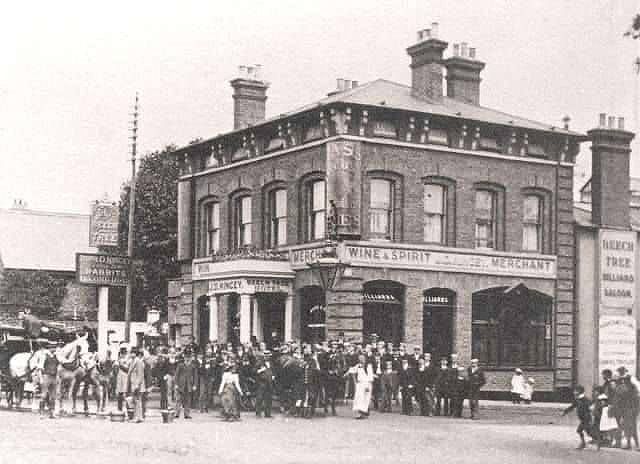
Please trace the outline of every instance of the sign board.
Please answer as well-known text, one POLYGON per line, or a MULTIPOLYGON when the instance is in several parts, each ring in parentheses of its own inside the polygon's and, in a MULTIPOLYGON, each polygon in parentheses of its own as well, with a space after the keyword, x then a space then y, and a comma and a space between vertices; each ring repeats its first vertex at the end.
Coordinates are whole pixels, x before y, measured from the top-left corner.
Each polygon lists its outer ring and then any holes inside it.
POLYGON ((635 308, 636 285, 635 281, 637 232, 601 229, 598 236, 598 264, 599 310, 597 322, 598 326, 598 368, 600 372, 604 369, 610 369, 615 372, 618 367, 624 367, 632 373, 636 373, 637 340, 635 308))
POLYGON ((105 202, 94 202, 91 206, 89 245, 93 247, 104 246, 118 246, 118 235, 119 213, 119 208, 117 204, 105 202))
POLYGON ((250 277, 246 278, 236 278, 213 280, 209 281, 209 295, 227 293, 251 294, 260 293, 285 293, 290 294, 292 290, 291 280, 274 278, 257 278, 250 277))
POLYGON ((467 273, 513 276, 552 279, 556 277, 556 258, 551 256, 547 257, 539 256, 495 254, 488 253, 484 254, 455 251, 444 251, 428 249, 395 247, 391 248, 356 244, 346 244, 338 248, 338 255, 341 260, 353 266, 372 267, 381 267, 467 273))
POLYGON ((636 233, 632 231, 601 230, 599 236, 599 253, 600 301, 601 305, 610 308, 633 308, 635 300, 635 257, 636 233))
POLYGON ((129 271, 131 262, 129 258, 125 256, 106 255, 98 254, 76 253, 76 279, 78 283, 87 285, 106 286, 113 286, 126 287, 129 280, 129 271))
POLYGON ((598 346, 599 368, 600 372, 605 369, 609 369, 614 373, 618 367, 624 367, 633 375, 635 375, 636 369, 636 324, 635 317, 631 315, 623 316, 609 316, 601 315, 599 318, 599 342, 598 346))
POLYGON ((361 147, 359 142, 347 141, 334 141, 327 143, 327 200, 335 202, 335 212, 338 236, 360 236, 361 177, 361 147))

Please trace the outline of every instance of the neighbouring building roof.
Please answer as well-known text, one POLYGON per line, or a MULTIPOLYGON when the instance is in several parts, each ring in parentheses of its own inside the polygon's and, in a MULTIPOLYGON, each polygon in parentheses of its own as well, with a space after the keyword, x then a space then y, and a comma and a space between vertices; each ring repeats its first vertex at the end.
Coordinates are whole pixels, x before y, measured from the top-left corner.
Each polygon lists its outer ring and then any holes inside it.
POLYGON ((89 246, 89 215, 38 211, 23 209, 0 209, 0 252, 2 264, 6 269, 32 269, 66 271, 75 271, 75 257, 77 252, 96 253, 97 249, 89 246))
MULTIPOLYGON (((630 177, 630 191, 631 195, 630 204, 632 208, 640 208, 640 178, 634 177, 630 177)), ((591 204, 592 186, 592 180, 591 178, 579 189, 580 195, 580 200, 582 203, 591 204)))
MULTIPOLYGON (((378 79, 350 89, 334 93, 327 97, 312 103, 267 119, 252 127, 256 127, 309 111, 337 103, 360 105, 415 112, 481 122, 492 124, 567 135, 587 139, 584 134, 517 116, 493 109, 466 103, 444 96, 441 102, 433 101, 421 96, 416 96, 412 91, 411 86, 382 79, 378 79)), ((248 129, 243 128, 200 141, 198 143, 210 142, 220 136, 243 131, 248 129)))
MULTIPOLYGON (((586 227, 599 227, 592 222, 591 204, 586 202, 576 202, 574 205, 573 211, 575 223, 579 226, 586 227)), ((632 206, 630 208, 630 223, 632 229, 636 231, 640 231, 640 208, 632 206)))

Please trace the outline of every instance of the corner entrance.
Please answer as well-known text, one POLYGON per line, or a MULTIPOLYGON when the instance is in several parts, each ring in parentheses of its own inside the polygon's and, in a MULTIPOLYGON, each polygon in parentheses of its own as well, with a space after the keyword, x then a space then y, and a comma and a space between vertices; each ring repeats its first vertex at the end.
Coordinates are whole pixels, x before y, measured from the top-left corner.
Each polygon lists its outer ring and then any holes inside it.
POLYGON ((453 323, 455 303, 455 294, 452 290, 440 288, 432 288, 424 292, 423 309, 423 352, 432 354, 432 358, 437 361, 444 357, 448 357, 453 352, 453 323))
POLYGON ((283 293, 256 293, 256 305, 254 308, 254 321, 252 332, 256 339, 265 342, 270 349, 285 340, 285 306, 287 294, 283 293))

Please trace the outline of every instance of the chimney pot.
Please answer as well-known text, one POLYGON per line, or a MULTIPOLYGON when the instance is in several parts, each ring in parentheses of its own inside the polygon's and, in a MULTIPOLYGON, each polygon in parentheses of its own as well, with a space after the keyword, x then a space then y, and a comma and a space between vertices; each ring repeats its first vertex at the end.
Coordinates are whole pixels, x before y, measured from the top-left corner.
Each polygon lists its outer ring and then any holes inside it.
POLYGON ((615 116, 609 116, 608 119, 608 128, 611 129, 615 129, 615 116))
POLYGON ((599 128, 605 128, 606 124, 606 113, 600 113, 599 116, 599 128))
POLYGON ((360 83, 356 80, 353 80, 352 83, 352 88, 357 88, 359 84, 360 83))
POLYGON ((351 80, 347 79, 345 79, 344 82, 344 90, 349 90, 351 87, 351 80))
POLYGON ((341 91, 344 90, 344 79, 340 78, 338 78, 337 81, 337 90, 341 91))
POLYGON ((431 27, 431 37, 434 38, 438 38, 439 28, 439 23, 437 22, 432 22, 431 27))
POLYGON ((417 42, 421 42, 423 39, 423 30, 419 30, 418 32, 417 30, 417 42))
POLYGON ((463 57, 467 57, 467 45, 469 45, 465 42, 463 42, 459 45, 461 45, 461 56, 463 57))
POLYGON ((618 117, 618 129, 620 130, 624 130, 624 117, 618 117))
POLYGON ((459 56, 460 51, 460 47, 457 43, 453 45, 453 53, 455 57, 459 56))
POLYGON ((474 47, 470 47, 469 50, 469 58, 474 59, 476 58, 476 48, 474 47))

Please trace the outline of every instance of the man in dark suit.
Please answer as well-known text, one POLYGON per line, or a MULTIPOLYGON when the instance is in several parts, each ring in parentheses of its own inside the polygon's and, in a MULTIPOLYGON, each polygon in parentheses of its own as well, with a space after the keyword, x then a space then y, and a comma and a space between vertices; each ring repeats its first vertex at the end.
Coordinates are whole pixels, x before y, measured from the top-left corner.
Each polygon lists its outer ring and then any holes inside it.
POLYGON ((479 360, 475 358, 471 360, 471 365, 468 369, 467 374, 469 386, 469 398, 471 419, 475 419, 479 410, 479 399, 480 389, 486 384, 486 379, 483 371, 479 366, 479 360))
MULTIPOLYGON (((453 352, 450 356, 450 361, 448 371, 448 383, 450 391, 456 383, 458 376, 458 371, 460 366, 458 364, 458 354, 453 352)), ((449 415, 452 416, 454 415, 454 401, 453 394, 449 393, 449 415)))
POLYGON ((398 375, 399 377, 399 383, 402 400, 402 414, 411 415, 412 411, 412 401, 415 383, 415 372, 409 365, 409 359, 407 358, 401 360, 401 368, 398 375))
POLYGON ((271 366, 271 357, 269 352, 265 351, 262 358, 258 362, 256 373, 256 416, 261 418, 261 414, 264 413, 264 417, 271 418, 274 375, 271 366))
POLYGON ((448 416, 450 411, 449 406, 450 397, 449 392, 449 371, 446 358, 442 358, 440 362, 440 367, 437 371, 436 378, 436 394, 435 415, 439 416, 441 415, 448 416))
POLYGON ((175 383, 178 396, 176 408, 176 417, 179 417, 181 408, 184 408, 184 419, 191 419, 190 411, 191 405, 193 401, 193 397, 198 385, 198 367, 195 362, 193 356, 193 352, 191 348, 187 347, 184 352, 184 358, 178 364, 176 368, 175 383))

